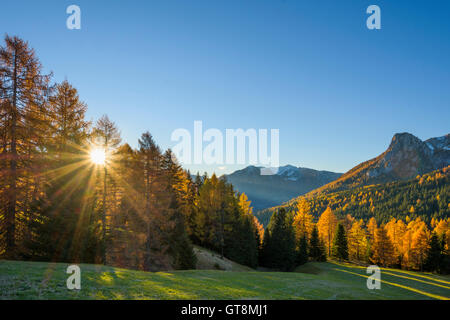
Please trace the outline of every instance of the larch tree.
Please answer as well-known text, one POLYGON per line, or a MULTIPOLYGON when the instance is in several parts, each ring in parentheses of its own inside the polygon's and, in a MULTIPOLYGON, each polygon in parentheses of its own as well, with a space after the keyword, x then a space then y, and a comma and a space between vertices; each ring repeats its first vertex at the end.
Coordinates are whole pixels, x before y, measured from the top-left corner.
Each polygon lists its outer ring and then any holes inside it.
POLYGON ((376 220, 374 217, 372 217, 369 220, 368 224, 367 222, 367 230, 370 241, 373 242, 374 240, 377 228, 378 228, 376 220))
POLYGON ((322 214, 319 219, 317 224, 319 235, 323 242, 325 243, 328 254, 328 256, 331 256, 331 250, 336 228, 338 222, 336 217, 329 206, 322 214))
MULTIPOLYGON (((24 185, 20 185, 19 181, 25 179, 23 175, 28 171, 29 163, 25 163, 25 158, 30 145, 39 140, 37 136, 42 133, 36 128, 35 132, 30 131, 30 124, 40 122, 46 111, 46 98, 49 87, 50 75, 43 75, 41 65, 34 52, 24 40, 6 35, 4 46, 0 46, 0 102, 3 113, 1 116, 4 127, 3 132, 3 143, 1 157, 3 186, 1 209, 4 214, 3 228, 5 233, 4 244, 4 249, 0 249, 8 258, 14 258, 17 253, 16 247, 18 235, 16 234, 17 212, 18 203, 23 201, 24 193, 28 190, 24 190, 24 185)), ((32 148, 38 147, 34 144, 32 148)))
POLYGON ((143 185, 143 179, 142 166, 139 155, 137 150, 132 149, 130 145, 126 143, 118 148, 115 154, 115 162, 117 167, 115 169, 115 177, 121 187, 119 191, 120 195, 116 212, 111 216, 111 234, 113 250, 110 250, 111 259, 120 267, 145 270, 144 266, 145 236, 147 229, 144 212, 145 199, 142 195, 143 185))
POLYGON ((403 222, 402 220, 398 220, 394 218, 392 218, 385 226, 387 233, 393 244, 394 248, 394 253, 398 260, 398 263, 401 265, 403 257, 402 253, 403 243, 403 237, 406 230, 406 226, 403 222))
POLYGON ((157 200, 161 197, 164 192, 166 187, 162 186, 162 155, 160 149, 156 144, 152 136, 149 132, 144 132, 138 141, 139 149, 137 153, 139 170, 142 176, 138 180, 140 181, 138 189, 142 197, 143 208, 141 212, 141 219, 145 226, 145 243, 144 266, 144 270, 150 270, 151 264, 153 247, 162 245, 159 232, 159 228, 162 223, 163 208, 157 200))
POLYGON ((49 98, 48 123, 50 129, 48 133, 46 147, 48 151, 45 179, 40 195, 31 202, 30 236, 27 240, 28 252, 24 252, 25 256, 50 261, 95 262, 98 247, 98 219, 95 207, 95 189, 89 182, 93 174, 91 165, 84 160, 86 156, 84 150, 88 133, 89 123, 85 119, 86 105, 79 100, 77 90, 66 81, 56 86, 49 98))
POLYGON ((252 206, 251 205, 251 201, 250 201, 245 193, 241 193, 239 197, 239 205, 245 214, 252 214, 253 210, 252 206))
POLYGON ((417 228, 413 234, 411 246, 411 256, 410 263, 417 269, 423 271, 425 261, 429 247, 429 237, 430 239, 429 231, 424 223, 417 228))
POLYGON ((296 234, 297 244, 300 240, 304 235, 308 240, 311 234, 311 233, 314 226, 313 217, 310 213, 311 208, 307 200, 302 197, 296 205, 296 212, 294 216, 293 223, 294 229, 296 234))
POLYGON ((103 195, 102 200, 102 238, 104 247, 102 251, 102 261, 105 265, 107 262, 107 252, 108 248, 107 239, 107 213, 108 207, 107 203, 108 189, 108 167, 111 163, 110 158, 114 155, 114 151, 118 148, 121 142, 120 132, 116 124, 109 119, 107 115, 103 115, 97 122, 93 130, 94 144, 94 148, 98 148, 101 149, 105 156, 105 162, 103 165, 103 195))
POLYGON ((245 193, 241 193, 239 197, 239 206, 246 217, 247 215, 250 220, 250 222, 249 222, 254 230, 254 233, 258 248, 261 244, 264 236, 264 228, 260 222, 258 220, 253 214, 253 208, 251 205, 251 201, 250 201, 245 193))
POLYGON ((445 250, 450 250, 449 246, 450 244, 450 218, 446 218, 448 219, 444 219, 438 220, 440 221, 436 223, 436 226, 433 231, 436 233, 439 238, 443 238, 445 241, 446 245, 445 250))
POLYGON ((66 79, 61 83, 56 85, 52 93, 49 97, 49 116, 51 132, 51 141, 49 144, 49 150, 56 159, 63 160, 68 158, 72 160, 76 155, 81 153, 80 150, 85 147, 86 138, 88 138, 90 122, 85 120, 85 114, 87 110, 87 105, 80 100, 77 89, 72 86, 66 79))
POLYGON ((365 230, 364 229, 364 224, 362 219, 353 222, 351 229, 349 230, 348 237, 349 256, 351 260, 363 261, 367 259, 368 248, 368 244, 365 230))
POLYGON ((396 261, 395 254, 393 249, 393 245, 390 239, 387 234, 386 230, 383 226, 378 227, 375 232, 374 242, 372 246, 372 254, 370 259, 372 263, 383 266, 392 266, 396 261))

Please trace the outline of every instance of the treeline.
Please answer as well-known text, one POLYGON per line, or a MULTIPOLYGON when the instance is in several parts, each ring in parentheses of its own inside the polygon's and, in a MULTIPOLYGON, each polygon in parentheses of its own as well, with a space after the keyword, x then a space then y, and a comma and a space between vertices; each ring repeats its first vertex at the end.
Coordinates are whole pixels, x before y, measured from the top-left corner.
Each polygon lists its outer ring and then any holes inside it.
MULTIPOLYGON (((403 219, 407 215, 412 219, 420 218, 430 226, 431 219, 445 219, 450 217, 449 197, 450 193, 450 167, 422 175, 407 181, 399 181, 378 185, 374 185, 328 194, 321 194, 307 199, 313 215, 317 218, 329 206, 340 219, 348 214, 365 222, 374 217, 379 224, 385 224, 392 218, 403 219)), ((263 225, 268 225, 271 216, 276 208, 272 208, 255 213, 263 225)), ((297 203, 302 196, 283 205, 287 211, 294 210, 297 203)))
POLYGON ((122 144, 119 129, 106 115, 93 124, 85 119, 87 105, 81 101, 76 89, 67 81, 52 84, 52 75, 45 75, 33 49, 20 38, 6 36, 4 45, 0 47, 0 258, 51 261, 98 263, 143 270, 182 269, 195 268, 196 260, 192 244, 198 244, 212 249, 233 260, 253 267, 257 266, 259 245, 262 238, 262 228, 252 214, 246 195, 238 195, 230 184, 216 177, 198 176, 193 180, 191 174, 180 167, 171 151, 161 151, 149 132, 143 133, 136 149, 127 144, 122 144))
POLYGON ((442 273, 450 273, 450 219, 431 219, 430 227, 419 217, 412 219, 408 216, 403 220, 392 217, 388 222, 378 225, 374 216, 366 223, 361 219, 355 218, 348 214, 342 218, 338 218, 329 206, 317 219, 312 213, 312 209, 308 201, 303 198, 297 204, 295 210, 288 212, 283 207, 274 213, 266 230, 262 248, 261 261, 264 266, 277 268, 285 270, 291 270, 297 265, 302 264, 311 259, 318 261, 323 261, 327 258, 374 264, 381 266, 401 268, 411 270, 430 271, 442 273))

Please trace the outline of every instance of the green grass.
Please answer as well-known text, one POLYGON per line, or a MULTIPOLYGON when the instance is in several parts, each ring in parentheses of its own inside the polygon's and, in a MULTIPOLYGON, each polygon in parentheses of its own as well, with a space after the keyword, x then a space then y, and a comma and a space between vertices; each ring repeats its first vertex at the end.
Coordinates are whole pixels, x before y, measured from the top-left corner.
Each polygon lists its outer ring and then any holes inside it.
POLYGON ((380 290, 367 290, 365 269, 356 265, 332 263, 308 263, 291 273, 247 271, 237 272, 204 270, 181 271, 149 273, 96 265, 81 264, 81 290, 67 290, 66 285, 66 269, 69 264, 13 261, 0 261, 0 299, 436 299, 450 299, 450 277, 390 269, 382 269, 382 284, 380 290))

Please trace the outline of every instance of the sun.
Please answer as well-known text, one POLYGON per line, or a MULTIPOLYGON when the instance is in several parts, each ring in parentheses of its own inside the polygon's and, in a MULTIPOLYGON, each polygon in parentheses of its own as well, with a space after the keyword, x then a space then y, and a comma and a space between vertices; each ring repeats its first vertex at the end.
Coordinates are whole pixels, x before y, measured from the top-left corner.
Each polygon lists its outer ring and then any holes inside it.
POLYGON ((90 158, 93 163, 97 165, 104 165, 105 163, 106 158, 105 151, 102 149, 97 149, 99 148, 91 150, 90 154, 90 158))

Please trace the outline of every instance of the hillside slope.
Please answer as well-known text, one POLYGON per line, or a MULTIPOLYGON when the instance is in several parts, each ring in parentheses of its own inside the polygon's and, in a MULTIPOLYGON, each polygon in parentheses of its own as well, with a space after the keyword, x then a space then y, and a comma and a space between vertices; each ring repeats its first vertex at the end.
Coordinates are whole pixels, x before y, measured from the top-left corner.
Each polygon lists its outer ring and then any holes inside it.
POLYGON ((197 259, 197 263, 196 270, 218 270, 239 272, 242 271, 252 271, 253 269, 249 267, 239 264, 226 258, 222 259, 218 253, 209 250, 198 246, 194 246, 194 251, 196 255, 197 259))
POLYGON ((67 275, 66 270, 68 264, 12 261, 0 261, 0 299, 208 299, 450 299, 450 278, 415 272, 410 272, 391 269, 383 269, 382 290, 369 290, 366 285, 367 275, 364 268, 349 264, 327 263, 309 263, 303 266, 296 272, 287 273, 275 272, 232 272, 199 270, 151 273, 115 268, 99 265, 81 264, 81 290, 68 290, 66 286, 67 275))

